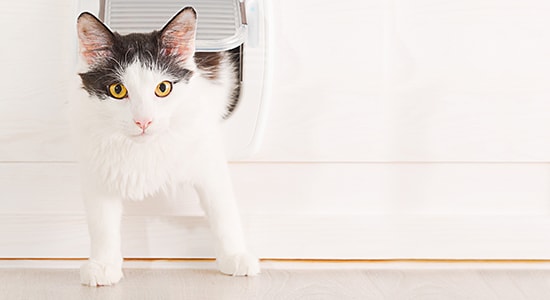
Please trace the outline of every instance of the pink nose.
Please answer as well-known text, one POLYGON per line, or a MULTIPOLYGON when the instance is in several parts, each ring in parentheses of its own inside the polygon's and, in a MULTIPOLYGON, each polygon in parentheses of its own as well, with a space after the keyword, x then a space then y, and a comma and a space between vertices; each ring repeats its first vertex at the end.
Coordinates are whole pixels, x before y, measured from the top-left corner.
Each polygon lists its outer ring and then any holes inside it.
POLYGON ((134 120, 135 124, 144 131, 151 125, 152 121, 153 120, 134 120))

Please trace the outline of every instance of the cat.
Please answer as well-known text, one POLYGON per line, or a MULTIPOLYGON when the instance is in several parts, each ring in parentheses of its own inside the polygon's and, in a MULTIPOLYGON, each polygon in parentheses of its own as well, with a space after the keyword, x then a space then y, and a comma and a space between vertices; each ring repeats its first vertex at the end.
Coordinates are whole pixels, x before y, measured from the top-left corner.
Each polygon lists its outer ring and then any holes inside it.
POLYGON ((81 62, 83 71, 79 73, 81 90, 74 114, 82 178, 82 187, 91 243, 90 257, 80 270, 82 284, 92 286, 114 285, 123 278, 120 233, 122 200, 139 200, 169 191, 174 187, 185 183, 194 185, 216 241, 216 258, 218 269, 226 275, 251 276, 260 273, 259 262, 246 248, 238 210, 234 198, 219 126, 234 108, 239 89, 238 73, 231 52, 195 53, 197 14, 193 7, 184 7, 162 29, 148 33, 135 33, 124 35, 113 32, 92 14, 85 12, 76 19, 81 62))

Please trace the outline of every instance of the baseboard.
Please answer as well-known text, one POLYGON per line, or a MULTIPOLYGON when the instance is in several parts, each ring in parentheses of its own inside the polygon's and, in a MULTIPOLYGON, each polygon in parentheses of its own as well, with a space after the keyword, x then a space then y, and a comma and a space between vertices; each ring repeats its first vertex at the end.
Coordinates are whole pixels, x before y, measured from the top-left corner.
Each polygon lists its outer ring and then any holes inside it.
MULTIPOLYGON (((416 270, 420 269, 427 270, 550 270, 550 260, 414 260, 325 260, 261 259, 261 269, 298 270, 334 270, 353 269, 376 270, 416 270)), ((216 263, 214 259, 125 259, 123 268, 128 269, 216 269, 216 263)), ((78 269, 86 259, 82 258, 76 259, 72 258, 58 259, 0 259, 0 269, 78 269)))

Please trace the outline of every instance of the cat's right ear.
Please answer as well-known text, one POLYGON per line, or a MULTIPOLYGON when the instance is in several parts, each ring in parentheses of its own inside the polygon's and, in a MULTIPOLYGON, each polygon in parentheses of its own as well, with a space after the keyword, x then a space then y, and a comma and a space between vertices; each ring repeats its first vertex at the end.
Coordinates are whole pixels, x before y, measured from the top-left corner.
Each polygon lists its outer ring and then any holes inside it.
POLYGON ((80 49, 80 53, 82 57, 90 66, 95 64, 107 57, 111 55, 111 49, 113 42, 114 35, 103 23, 94 16, 86 11, 80 14, 77 20, 77 26, 80 49))

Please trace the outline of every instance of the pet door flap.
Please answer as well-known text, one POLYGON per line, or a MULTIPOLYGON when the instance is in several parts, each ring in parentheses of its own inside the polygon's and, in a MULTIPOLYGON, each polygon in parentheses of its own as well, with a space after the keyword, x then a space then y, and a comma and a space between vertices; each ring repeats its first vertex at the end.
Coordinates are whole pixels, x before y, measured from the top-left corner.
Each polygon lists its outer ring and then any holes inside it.
POLYGON ((113 30, 123 34, 134 32, 148 32, 161 29, 165 23, 184 7, 191 6, 197 11, 198 17, 196 50, 200 52, 210 52, 228 50, 239 46, 244 42, 246 35, 246 21, 244 3, 238 0, 163 0, 159 1, 153 0, 103 0, 101 3, 100 16, 107 25, 113 30))

